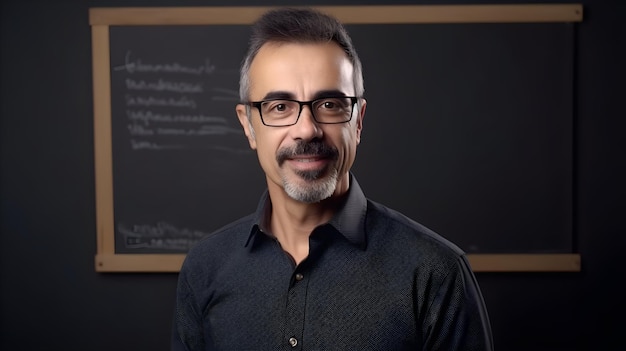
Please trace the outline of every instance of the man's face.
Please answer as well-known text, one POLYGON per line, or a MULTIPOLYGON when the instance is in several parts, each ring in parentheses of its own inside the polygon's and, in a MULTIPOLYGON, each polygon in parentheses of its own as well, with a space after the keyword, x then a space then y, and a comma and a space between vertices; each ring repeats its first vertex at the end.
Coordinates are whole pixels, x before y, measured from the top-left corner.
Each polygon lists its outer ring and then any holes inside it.
MULTIPOLYGON (((304 107, 296 124, 291 126, 273 127, 263 125, 257 108, 251 108, 250 124, 244 106, 238 105, 237 110, 238 116, 248 138, 251 148, 257 150, 259 161, 265 173, 270 189, 277 187, 284 189, 290 197, 303 202, 317 202, 335 194, 341 194, 348 189, 348 173, 354 161, 360 137, 365 106, 364 101, 361 110, 355 105, 350 122, 337 124, 320 124, 315 121, 309 107, 304 107)), ((260 50, 253 61, 250 70, 250 101, 260 101, 278 97, 303 101, 308 101, 329 95, 342 96, 354 96, 353 67, 346 55, 336 43, 310 44, 287 44, 267 43, 260 50)))

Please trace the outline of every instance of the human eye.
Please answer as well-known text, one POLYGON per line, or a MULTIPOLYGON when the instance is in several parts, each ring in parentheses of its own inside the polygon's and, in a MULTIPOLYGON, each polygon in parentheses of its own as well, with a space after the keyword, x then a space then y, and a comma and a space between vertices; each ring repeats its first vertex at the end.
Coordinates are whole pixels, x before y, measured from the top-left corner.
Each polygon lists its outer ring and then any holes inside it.
POLYGON ((317 100, 316 104, 316 108, 319 112, 329 114, 344 113, 350 106, 350 102, 349 104, 350 99, 346 98, 325 98, 317 100))
POLYGON ((262 104, 263 108, 263 113, 266 115, 278 118, 281 117, 286 117, 292 114, 294 109, 294 102, 287 100, 270 100, 266 101, 262 104))

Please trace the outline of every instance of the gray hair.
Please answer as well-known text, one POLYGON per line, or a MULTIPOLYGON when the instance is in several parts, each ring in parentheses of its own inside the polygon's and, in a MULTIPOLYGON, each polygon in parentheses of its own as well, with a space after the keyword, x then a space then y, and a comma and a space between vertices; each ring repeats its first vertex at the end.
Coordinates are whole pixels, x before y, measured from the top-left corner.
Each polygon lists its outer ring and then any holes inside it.
MULTIPOLYGON (((268 11, 253 24, 251 37, 249 43, 248 51, 242 63, 240 74, 240 88, 239 92, 241 101, 245 102, 249 100, 250 82, 249 72, 253 60, 262 46, 267 42, 290 43, 316 43, 335 42, 343 49, 354 68, 353 78, 356 97, 362 97, 364 93, 364 82, 361 63, 350 37, 345 28, 336 18, 312 9, 298 8, 283 8, 268 11)), ((250 108, 248 104, 248 115, 250 117, 250 108)))

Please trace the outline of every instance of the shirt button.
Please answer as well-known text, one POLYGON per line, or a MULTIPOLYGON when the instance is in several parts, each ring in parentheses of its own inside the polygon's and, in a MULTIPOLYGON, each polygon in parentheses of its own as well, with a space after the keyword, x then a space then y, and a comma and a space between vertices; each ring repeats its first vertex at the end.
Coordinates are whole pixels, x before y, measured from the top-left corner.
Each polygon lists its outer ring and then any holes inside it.
POLYGON ((297 339, 293 337, 292 336, 289 340, 289 345, 290 343, 291 347, 296 347, 298 343, 297 339))
POLYGON ((297 273, 295 276, 295 278, 298 282, 299 281, 303 279, 303 275, 301 273, 297 273))

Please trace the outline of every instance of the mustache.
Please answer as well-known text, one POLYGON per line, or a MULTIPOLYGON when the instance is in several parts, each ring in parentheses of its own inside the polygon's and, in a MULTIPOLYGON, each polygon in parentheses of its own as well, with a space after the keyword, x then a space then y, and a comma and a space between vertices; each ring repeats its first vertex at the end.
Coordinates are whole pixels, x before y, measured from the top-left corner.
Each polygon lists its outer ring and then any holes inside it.
POLYGON ((301 155, 312 155, 336 160, 338 157, 338 152, 336 148, 328 145, 321 141, 313 141, 309 142, 303 141, 298 141, 295 146, 280 148, 277 153, 276 158, 279 165, 281 165, 289 158, 301 155))

